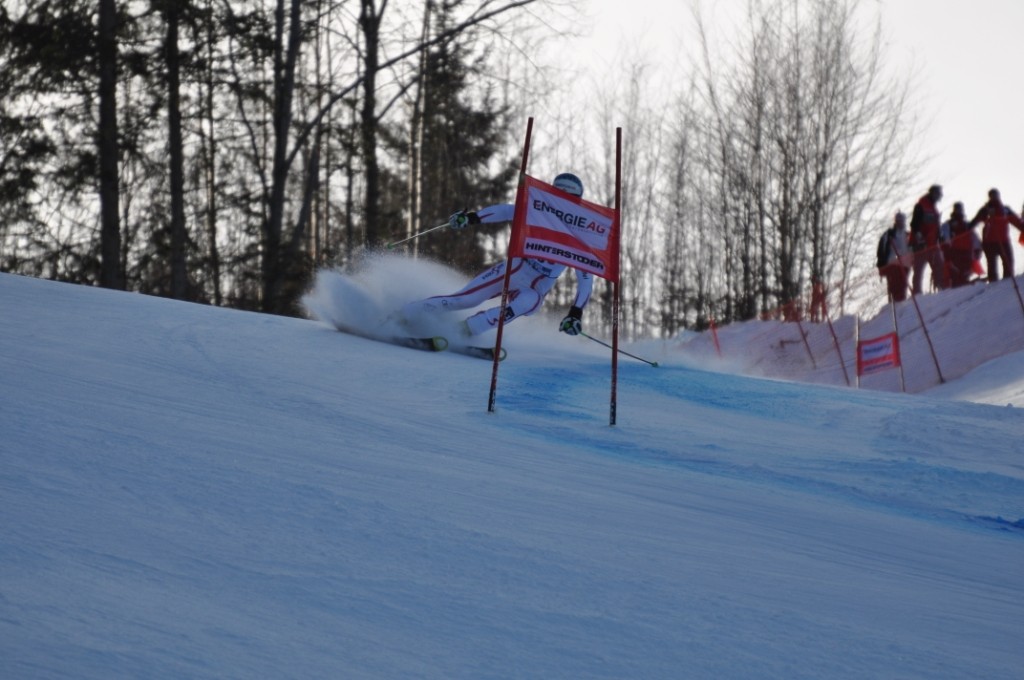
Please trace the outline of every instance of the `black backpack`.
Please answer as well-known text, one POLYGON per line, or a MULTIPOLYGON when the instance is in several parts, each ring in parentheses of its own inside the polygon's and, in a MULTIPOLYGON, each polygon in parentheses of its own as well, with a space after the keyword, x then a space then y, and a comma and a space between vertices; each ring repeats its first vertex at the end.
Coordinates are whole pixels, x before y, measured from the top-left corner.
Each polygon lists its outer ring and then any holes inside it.
POLYGON ((880 238, 877 250, 877 267, 882 268, 888 264, 891 234, 891 229, 885 231, 880 238))

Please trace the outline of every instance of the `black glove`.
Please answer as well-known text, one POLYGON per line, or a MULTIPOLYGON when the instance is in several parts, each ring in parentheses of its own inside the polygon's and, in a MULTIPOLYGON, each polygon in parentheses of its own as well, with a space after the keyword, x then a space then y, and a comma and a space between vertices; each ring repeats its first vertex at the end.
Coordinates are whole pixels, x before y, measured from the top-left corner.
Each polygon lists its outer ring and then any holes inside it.
POLYGON ((582 331, 581 323, 582 309, 573 305, 560 324, 559 329, 560 331, 572 336, 579 335, 582 331))
POLYGON ((451 215, 448 222, 451 229, 456 230, 462 230, 469 224, 479 224, 480 220, 476 213, 463 210, 461 210, 451 215))

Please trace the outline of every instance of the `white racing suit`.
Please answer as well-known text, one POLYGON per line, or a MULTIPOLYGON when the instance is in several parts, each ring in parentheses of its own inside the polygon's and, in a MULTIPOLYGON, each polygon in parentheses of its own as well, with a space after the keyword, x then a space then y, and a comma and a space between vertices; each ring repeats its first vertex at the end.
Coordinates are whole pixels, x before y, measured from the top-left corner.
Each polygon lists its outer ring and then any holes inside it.
MULTIPOLYGON (((533 258, 512 258, 508 300, 505 320, 506 324, 518 317, 533 314, 540 308, 543 301, 567 266, 533 258)), ((501 296, 503 287, 507 261, 502 261, 477 275, 460 290, 452 294, 437 296, 409 303, 402 310, 407 318, 414 318, 425 313, 440 311, 454 311, 473 308, 490 299, 501 296)), ((497 327, 501 310, 500 305, 476 313, 465 320, 470 335, 477 335, 497 327)), ((514 204, 499 204, 476 211, 481 224, 512 221, 514 213, 514 204)), ((577 278, 577 291, 573 306, 582 310, 590 299, 593 283, 592 273, 575 270, 577 278)))

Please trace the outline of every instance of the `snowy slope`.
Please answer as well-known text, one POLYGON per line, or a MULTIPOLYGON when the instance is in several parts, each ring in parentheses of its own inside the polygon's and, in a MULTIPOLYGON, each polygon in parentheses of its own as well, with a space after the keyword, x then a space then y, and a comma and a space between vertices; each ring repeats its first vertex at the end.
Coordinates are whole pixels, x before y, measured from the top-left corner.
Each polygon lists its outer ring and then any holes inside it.
POLYGON ((954 400, 976 392, 1019 392, 1022 374, 962 378, 944 385, 938 398, 758 379, 697 370, 662 346, 657 369, 626 359, 620 363, 618 425, 608 427, 608 351, 587 340, 556 334, 552 320, 528 319, 508 327, 495 413, 486 413, 491 363, 457 355, 422 353, 338 333, 324 323, 265 316, 0 274, 0 423, 0 678, 1019 678, 1024 656, 1018 633, 1024 616, 1024 418, 1020 409, 954 400))

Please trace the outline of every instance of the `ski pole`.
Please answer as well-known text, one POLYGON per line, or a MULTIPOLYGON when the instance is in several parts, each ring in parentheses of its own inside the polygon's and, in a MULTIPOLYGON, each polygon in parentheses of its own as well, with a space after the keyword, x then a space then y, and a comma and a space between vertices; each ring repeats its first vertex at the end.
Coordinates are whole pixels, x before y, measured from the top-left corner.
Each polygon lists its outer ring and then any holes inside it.
POLYGON ((396 246, 420 237, 426 234, 449 226, 449 223, 446 223, 424 230, 404 239, 387 244, 386 247, 389 250, 396 246))
MULTIPOLYGON (((648 360, 630 353, 620 348, 619 347, 618 352, 625 355, 638 360, 654 367, 658 366, 658 362, 648 360)), ((580 334, 581 335, 608 348, 612 348, 612 345, 609 344, 586 333, 581 331, 580 334)))

